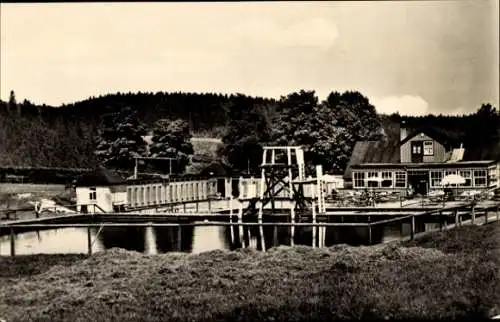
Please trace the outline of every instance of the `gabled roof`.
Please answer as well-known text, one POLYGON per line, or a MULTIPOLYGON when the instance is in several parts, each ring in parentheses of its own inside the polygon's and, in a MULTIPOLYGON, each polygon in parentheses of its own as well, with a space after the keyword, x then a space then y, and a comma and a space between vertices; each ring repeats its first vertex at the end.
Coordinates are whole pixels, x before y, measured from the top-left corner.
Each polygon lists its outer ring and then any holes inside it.
POLYGON ((103 167, 99 167, 98 169, 87 174, 82 175, 81 177, 76 180, 76 185, 81 187, 98 186, 102 186, 123 185, 127 183, 122 177, 115 173, 103 167))
POLYGON ((458 132, 444 129, 432 126, 425 126, 414 129, 409 133, 407 137, 400 142, 401 146, 407 142, 418 134, 423 133, 427 135, 440 143, 444 145, 449 145, 454 146, 458 145, 463 137, 463 133, 458 132))
POLYGON ((400 163, 400 145, 398 141, 390 140, 382 140, 380 141, 360 141, 355 144, 351 157, 344 174, 344 179, 351 179, 351 166, 366 163, 400 163))

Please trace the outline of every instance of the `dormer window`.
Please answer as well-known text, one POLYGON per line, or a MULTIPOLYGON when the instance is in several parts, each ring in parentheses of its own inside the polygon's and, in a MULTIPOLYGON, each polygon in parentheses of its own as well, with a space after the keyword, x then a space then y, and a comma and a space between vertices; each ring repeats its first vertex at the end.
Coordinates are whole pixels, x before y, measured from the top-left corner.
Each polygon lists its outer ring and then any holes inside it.
POLYGON ((424 141, 424 155, 426 156, 430 156, 434 155, 433 146, 433 141, 424 141))

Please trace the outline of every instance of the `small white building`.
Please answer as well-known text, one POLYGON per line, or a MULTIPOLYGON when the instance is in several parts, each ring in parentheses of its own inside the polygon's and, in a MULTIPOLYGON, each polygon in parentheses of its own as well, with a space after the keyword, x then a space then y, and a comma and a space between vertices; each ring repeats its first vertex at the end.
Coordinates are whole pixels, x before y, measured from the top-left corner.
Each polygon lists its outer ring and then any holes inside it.
POLYGON ((127 203, 127 185, 125 180, 116 174, 107 169, 101 167, 97 170, 79 178, 76 183, 76 191, 77 211, 82 212, 117 212, 122 211, 127 203))

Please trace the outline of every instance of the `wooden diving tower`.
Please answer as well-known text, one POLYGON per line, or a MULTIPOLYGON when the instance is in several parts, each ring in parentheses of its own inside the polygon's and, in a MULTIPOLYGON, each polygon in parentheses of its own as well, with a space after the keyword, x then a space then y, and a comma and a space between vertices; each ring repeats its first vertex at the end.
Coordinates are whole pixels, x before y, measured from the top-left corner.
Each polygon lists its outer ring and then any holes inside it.
POLYGON ((317 203, 319 212, 325 212, 324 201, 324 195, 322 187, 322 170, 321 166, 317 166, 315 180, 310 177, 306 180, 304 152, 301 146, 269 146, 263 148, 263 160, 261 166, 261 176, 258 218, 261 223, 264 209, 270 203, 273 214, 275 211, 275 205, 277 200, 289 201, 291 204, 292 220, 295 220, 295 214, 304 214, 316 211, 316 205, 317 203))

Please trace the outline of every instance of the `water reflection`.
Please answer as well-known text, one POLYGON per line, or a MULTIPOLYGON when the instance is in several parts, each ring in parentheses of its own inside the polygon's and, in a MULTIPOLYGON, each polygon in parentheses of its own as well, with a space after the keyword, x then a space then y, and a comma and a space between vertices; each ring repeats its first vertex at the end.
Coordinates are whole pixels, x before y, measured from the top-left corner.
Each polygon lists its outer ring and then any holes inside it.
MULTIPOLYGON (((313 245, 313 227, 295 227, 292 235, 292 227, 278 226, 252 226, 248 227, 236 226, 231 227, 223 226, 190 226, 184 227, 105 227, 101 229, 91 228, 92 242, 92 253, 115 247, 151 254, 171 252, 181 252, 198 253, 211 250, 222 249, 233 250, 237 248, 246 247, 262 250, 281 245, 313 245)), ((56 229, 18 233, 15 238, 15 246, 16 254, 58 253, 88 253, 87 228, 62 228, 56 229)), ((324 227, 317 228, 315 245, 326 247, 341 243, 356 245, 366 244, 368 240, 368 229, 364 227, 324 227)), ((409 235, 409 224, 396 223, 372 228, 372 243, 378 243, 398 238, 402 235, 409 235)), ((0 236, 0 255, 10 255, 10 236, 0 236)))

